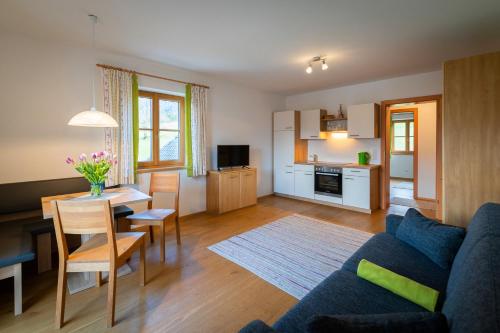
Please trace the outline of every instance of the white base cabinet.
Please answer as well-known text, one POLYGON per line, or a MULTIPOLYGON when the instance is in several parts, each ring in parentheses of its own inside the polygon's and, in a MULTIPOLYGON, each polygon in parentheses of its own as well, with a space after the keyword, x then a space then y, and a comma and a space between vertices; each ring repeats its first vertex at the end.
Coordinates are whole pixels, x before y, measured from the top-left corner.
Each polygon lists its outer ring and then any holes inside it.
POLYGON ((379 176, 378 169, 369 169, 347 168, 343 168, 343 186, 342 190, 343 194, 343 205, 370 210, 369 209, 377 209, 379 205, 378 199, 379 201, 379 176))
POLYGON ((314 165, 302 165, 296 164, 294 168, 294 196, 301 197, 310 199, 314 199, 314 165))
POLYGON ((370 209, 370 177, 354 176, 343 176, 343 204, 349 206, 366 209, 370 209))
POLYGON ((290 168, 283 168, 275 171, 274 180, 274 192, 287 195, 294 195, 294 175, 293 166, 290 168))

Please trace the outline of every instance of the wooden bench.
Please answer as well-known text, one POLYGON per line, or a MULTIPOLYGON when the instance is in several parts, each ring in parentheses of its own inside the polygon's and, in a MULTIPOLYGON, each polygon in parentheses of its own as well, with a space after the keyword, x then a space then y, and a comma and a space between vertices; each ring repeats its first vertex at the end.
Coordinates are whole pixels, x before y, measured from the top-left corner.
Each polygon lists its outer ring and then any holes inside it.
MULTIPOLYGON (((52 245, 54 237, 54 225, 52 219, 43 220, 40 197, 79 192, 89 191, 89 183, 82 177, 0 184, 0 280, 14 276, 15 286, 15 315, 22 313, 22 263, 36 259, 38 274, 52 269, 52 245)), ((134 213, 132 209, 125 206, 115 207, 115 219, 121 219, 134 213)))

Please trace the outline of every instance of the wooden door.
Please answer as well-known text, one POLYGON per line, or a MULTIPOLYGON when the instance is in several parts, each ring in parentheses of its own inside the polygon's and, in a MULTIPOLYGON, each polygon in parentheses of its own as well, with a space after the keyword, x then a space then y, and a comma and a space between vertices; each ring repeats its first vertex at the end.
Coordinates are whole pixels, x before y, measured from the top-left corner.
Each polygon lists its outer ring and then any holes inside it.
POLYGON ((244 207, 256 204, 257 202, 257 191, 256 170, 246 170, 240 172, 240 182, 241 186, 240 193, 240 207, 244 207))
POLYGON ((219 212, 221 213, 233 210, 239 208, 240 204, 240 176, 239 172, 235 171, 233 172, 222 172, 220 176, 220 191, 219 212))
POLYGON ((499 175, 500 165, 499 151, 500 143, 500 52, 444 62, 444 110, 443 114, 444 154, 444 165, 443 169, 444 179, 444 223, 466 227, 470 222, 473 215, 480 206, 486 202, 500 202, 500 179, 499 175))

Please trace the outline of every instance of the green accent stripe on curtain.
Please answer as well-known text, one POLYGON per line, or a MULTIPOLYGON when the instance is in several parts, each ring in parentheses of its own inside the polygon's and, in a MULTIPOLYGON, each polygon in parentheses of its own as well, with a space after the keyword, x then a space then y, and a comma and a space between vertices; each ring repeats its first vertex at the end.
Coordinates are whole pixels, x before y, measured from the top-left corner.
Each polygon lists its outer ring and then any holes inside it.
POLYGON ((192 145, 192 141, 191 118, 191 85, 187 83, 185 94, 185 140, 186 162, 187 176, 192 178, 193 174, 193 168, 192 145))
POLYGON ((138 156, 139 134, 139 117, 138 113, 139 97, 138 78, 136 74, 132 74, 132 109, 133 129, 132 127, 133 133, 133 148, 134 170, 134 179, 137 184, 137 178, 138 156))

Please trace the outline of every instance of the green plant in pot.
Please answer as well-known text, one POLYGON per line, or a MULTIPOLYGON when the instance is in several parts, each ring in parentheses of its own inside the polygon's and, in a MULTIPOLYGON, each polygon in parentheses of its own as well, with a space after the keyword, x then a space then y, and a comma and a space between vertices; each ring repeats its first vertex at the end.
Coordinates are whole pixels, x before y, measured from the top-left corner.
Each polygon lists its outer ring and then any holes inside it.
POLYGON ((75 170, 84 176, 84 178, 88 180, 90 184, 90 191, 92 196, 100 196, 104 189, 105 180, 107 179, 108 173, 113 165, 117 163, 116 157, 112 156, 107 151, 102 151, 100 152, 92 153, 89 159, 86 154, 82 153, 79 157, 79 161, 75 162, 71 157, 66 158, 66 163, 74 166, 75 170))
POLYGON ((367 152, 359 152, 358 155, 358 164, 361 165, 368 165, 370 160, 370 154, 367 152))

